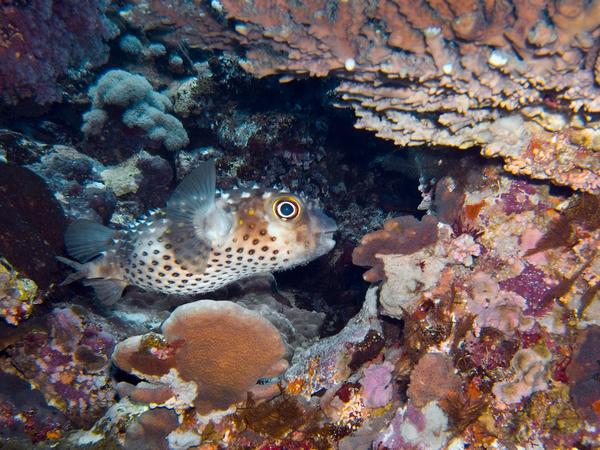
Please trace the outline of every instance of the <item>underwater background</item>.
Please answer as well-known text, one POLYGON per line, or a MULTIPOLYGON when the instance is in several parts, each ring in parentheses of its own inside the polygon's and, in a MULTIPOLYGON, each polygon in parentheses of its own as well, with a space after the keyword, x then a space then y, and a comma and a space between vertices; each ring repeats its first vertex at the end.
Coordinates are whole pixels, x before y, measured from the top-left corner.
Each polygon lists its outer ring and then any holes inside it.
POLYGON ((595 449, 600 443, 600 0, 409 1, 403 0, 162 0, 0 0, 0 449, 259 449, 263 450, 356 449, 595 449))

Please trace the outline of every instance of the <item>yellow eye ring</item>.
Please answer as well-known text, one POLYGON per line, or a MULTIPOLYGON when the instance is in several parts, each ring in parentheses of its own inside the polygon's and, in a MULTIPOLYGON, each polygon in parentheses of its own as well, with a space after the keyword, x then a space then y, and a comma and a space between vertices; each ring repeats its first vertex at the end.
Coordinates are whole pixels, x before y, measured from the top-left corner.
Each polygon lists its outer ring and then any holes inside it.
POLYGON ((286 196, 277 199, 273 204, 273 211, 275 215, 279 218, 284 221, 288 221, 293 220, 299 216, 301 211, 301 206, 299 202, 296 198, 292 197, 286 196))

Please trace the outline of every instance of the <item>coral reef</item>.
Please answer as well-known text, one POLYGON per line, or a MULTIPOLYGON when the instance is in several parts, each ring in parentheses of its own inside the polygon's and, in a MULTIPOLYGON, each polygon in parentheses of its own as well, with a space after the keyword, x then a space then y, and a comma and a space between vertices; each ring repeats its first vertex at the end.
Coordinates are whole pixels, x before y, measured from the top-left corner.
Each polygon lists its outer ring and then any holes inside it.
POLYGON ((599 143, 597 70, 598 60, 594 39, 600 25, 596 2, 564 1, 559 4, 516 0, 497 3, 472 2, 467 5, 412 3, 401 0, 384 0, 369 4, 362 2, 343 2, 333 5, 319 0, 302 6, 286 1, 265 0, 248 4, 224 0, 195 8, 185 2, 174 2, 168 9, 158 1, 133 1, 123 15, 130 25, 141 30, 165 33, 165 42, 185 42, 191 47, 230 49, 239 44, 244 50, 243 68, 258 77, 280 74, 283 82, 295 77, 336 75, 343 80, 337 88, 340 106, 351 106, 357 117, 357 127, 375 131, 379 137, 392 140, 399 146, 434 144, 465 148, 481 146, 484 156, 503 156, 506 170, 595 193, 600 191, 599 143))
POLYGON ((597 1, 408 2, 404 0, 348 1, 343 2, 131 0, 71 3, 40 0, 0 0, 0 244, 0 447, 91 449, 222 449, 296 450, 321 449, 596 448, 600 439, 599 325, 600 321, 600 110, 599 5, 597 1), (76 285, 60 286, 67 274, 54 258, 63 254, 65 224, 83 218, 124 230, 150 209, 162 208, 176 183, 206 159, 215 159, 220 188, 284 188, 317 199, 338 224, 335 249, 317 260, 274 277, 263 274, 199 296, 167 296, 130 289, 114 306, 101 305, 76 285))
POLYGON ((115 343, 115 337, 98 319, 84 310, 74 307, 68 306, 54 309, 48 317, 46 329, 32 329, 20 337, 6 349, 7 354, 0 359, 0 370, 5 373, 16 375, 29 383, 42 393, 47 403, 53 405, 76 426, 89 426, 104 413, 114 400, 115 392, 110 377, 110 356, 115 343))
POLYGON ((78 79, 88 70, 103 64, 108 60, 108 47, 105 42, 113 37, 119 30, 105 15, 108 1, 85 0, 80 2, 55 2, 47 0, 7 0, 0 3, 0 102, 6 104, 14 104, 23 99, 28 99, 38 104, 44 104, 61 100, 64 94, 62 79, 66 77, 78 79))
MULTIPOLYGON (((393 446, 409 445, 441 448, 454 442, 471 443, 496 442, 504 446, 534 441, 546 446, 585 445, 598 437, 595 429, 582 433, 583 428, 597 420, 594 410, 597 387, 589 361, 593 360, 593 347, 598 302, 597 273, 598 227, 586 210, 597 202, 595 197, 581 194, 565 198, 550 191, 547 186, 527 184, 502 174, 497 166, 486 165, 477 176, 462 167, 450 169, 450 176, 439 181, 430 210, 452 223, 438 222, 436 241, 423 248, 415 246, 410 254, 403 249, 404 235, 396 237, 389 231, 398 221, 365 237, 355 251, 356 259, 370 255, 360 263, 379 267, 383 274, 379 297, 382 313, 404 320, 402 354, 395 368, 400 378, 409 377, 407 410, 400 410, 381 440, 393 446), (415 422, 425 408, 440 407, 444 415, 436 421, 435 436, 446 436, 439 442, 415 443, 406 427, 415 427, 427 436, 428 418, 415 422), (549 416, 544 420, 531 422, 530 418, 541 414, 533 398, 559 402, 550 414, 565 413, 565 420, 559 423, 549 416), (449 201, 448 192, 453 192, 456 211, 452 216, 438 203, 449 201), (577 348, 575 359, 569 366, 571 348, 577 348), (388 253, 396 238, 398 254, 388 253), (571 389, 572 403, 563 395, 571 389), (460 436, 451 440, 451 429, 460 436), (520 430, 512 436, 509 429, 520 430), (574 410, 581 412, 577 420, 574 410)), ((429 231, 423 229, 411 242, 429 239, 429 231)), ((437 414, 430 408, 428 414, 434 418, 437 414)))

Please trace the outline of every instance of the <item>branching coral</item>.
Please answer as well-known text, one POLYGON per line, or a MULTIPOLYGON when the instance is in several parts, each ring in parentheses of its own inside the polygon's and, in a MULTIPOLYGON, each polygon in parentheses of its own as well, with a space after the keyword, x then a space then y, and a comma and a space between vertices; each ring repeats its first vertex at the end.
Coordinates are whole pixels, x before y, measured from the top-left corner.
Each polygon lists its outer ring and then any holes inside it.
POLYGON ((108 114, 104 108, 108 106, 116 106, 123 110, 122 121, 130 128, 137 127, 147 132, 150 139, 162 142, 168 150, 176 150, 186 146, 190 140, 180 120, 165 112, 172 107, 171 101, 164 95, 154 91, 151 85, 143 76, 134 74, 121 70, 112 70, 103 75, 89 91, 89 96, 92 101, 92 109, 84 115, 84 123, 81 130, 87 135, 98 135, 108 118, 108 114))
POLYGON ((156 1, 137 1, 124 15, 135 26, 165 31, 170 41, 181 41, 205 48, 233 48, 237 43, 245 50, 244 69, 258 76, 281 74, 284 81, 294 77, 336 75, 344 80, 337 88, 340 106, 352 106, 358 119, 355 126, 375 131, 379 137, 393 140, 398 146, 434 144, 464 148, 481 146, 484 156, 502 156, 509 171, 596 193, 600 191, 600 124, 596 113, 600 111, 600 92, 595 82, 600 64, 595 41, 600 25, 600 7, 597 2, 563 1, 558 3, 517 0, 497 2, 409 2, 405 0, 353 1, 332 3, 322 0, 299 4, 286 0, 262 0, 246 3, 229 0, 214 1, 195 12, 184 2, 177 2, 169 8, 156 1))
POLYGON ((154 333, 129 338, 118 344, 113 355, 113 360, 117 366, 150 382, 140 384, 130 393, 130 397, 143 401, 183 409, 194 406, 200 414, 205 415, 215 411, 222 411, 246 399, 249 391, 256 399, 279 392, 276 386, 267 384, 256 385, 259 379, 274 377, 287 368, 287 362, 282 359, 285 349, 279 333, 275 327, 256 313, 230 302, 223 301, 219 302, 205 300, 186 304, 176 309, 162 326, 162 336, 154 333))

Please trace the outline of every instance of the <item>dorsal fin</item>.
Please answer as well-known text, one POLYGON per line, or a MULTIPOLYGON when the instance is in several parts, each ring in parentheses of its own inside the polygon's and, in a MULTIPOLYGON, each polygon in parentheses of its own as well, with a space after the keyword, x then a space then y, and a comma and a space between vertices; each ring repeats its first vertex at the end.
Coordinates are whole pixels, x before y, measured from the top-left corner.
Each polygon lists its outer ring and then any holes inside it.
POLYGON ((89 220, 77 220, 70 225, 65 234, 65 245, 68 251, 69 255, 81 262, 85 262, 91 259, 107 249, 115 235, 116 231, 100 224, 89 220))
POLYGON ((202 216, 206 215, 214 203, 216 185, 215 166, 214 160, 209 160, 202 163, 183 179, 181 183, 175 189, 167 203, 166 213, 174 222, 187 221, 193 221, 202 216))
POLYGON ((174 191, 167 203, 166 216, 170 222, 170 227, 166 235, 170 240, 180 260, 194 264, 198 271, 203 271, 212 245, 210 233, 210 227, 213 221, 209 219, 215 211, 215 194, 216 186, 215 163, 213 159, 202 163, 188 175, 183 180, 174 191), (176 238, 183 238, 177 243, 176 238))

